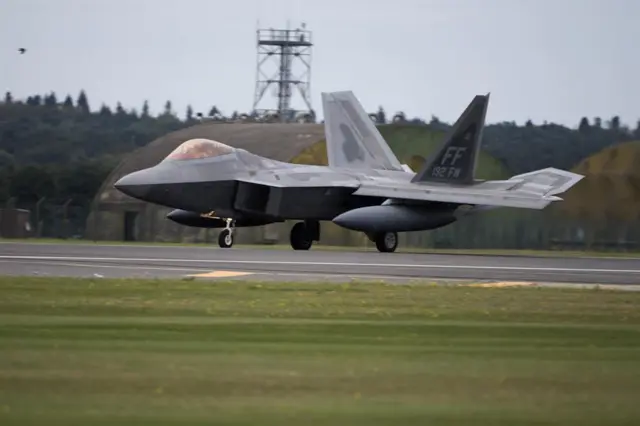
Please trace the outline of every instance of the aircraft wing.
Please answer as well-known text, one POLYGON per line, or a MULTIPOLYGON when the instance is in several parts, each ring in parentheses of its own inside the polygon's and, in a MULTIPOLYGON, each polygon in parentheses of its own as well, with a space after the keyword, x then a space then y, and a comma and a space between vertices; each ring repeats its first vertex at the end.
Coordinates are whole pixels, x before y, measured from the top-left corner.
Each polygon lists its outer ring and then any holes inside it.
POLYGON ((399 200, 433 201, 437 202, 459 204, 485 205, 503 207, 542 209, 553 201, 558 201, 559 197, 534 197, 521 195, 507 191, 483 191, 479 189, 438 187, 417 185, 413 184, 393 185, 386 186, 375 183, 363 183, 352 195, 382 197, 399 200))
POLYGON ((379 181, 370 180, 362 183, 352 195, 383 197, 399 200, 403 199, 489 206, 537 209, 542 209, 552 202, 563 200, 555 195, 564 192, 581 180, 585 176, 554 168, 545 169, 516 176, 506 181, 489 181, 471 185, 458 186, 448 185, 420 184, 411 182, 379 181))
POLYGON ((549 168, 515 176, 507 180, 478 182, 472 185, 459 185, 448 183, 416 182, 399 180, 387 177, 371 177, 363 179, 355 179, 347 173, 342 173, 312 166, 286 170, 280 169, 260 172, 237 180, 260 185, 276 187, 316 188, 320 187, 351 188, 355 190, 352 195, 379 197, 398 200, 409 200, 485 206, 542 209, 552 202, 562 200, 555 195, 563 193, 580 181, 585 176, 554 168, 549 168))

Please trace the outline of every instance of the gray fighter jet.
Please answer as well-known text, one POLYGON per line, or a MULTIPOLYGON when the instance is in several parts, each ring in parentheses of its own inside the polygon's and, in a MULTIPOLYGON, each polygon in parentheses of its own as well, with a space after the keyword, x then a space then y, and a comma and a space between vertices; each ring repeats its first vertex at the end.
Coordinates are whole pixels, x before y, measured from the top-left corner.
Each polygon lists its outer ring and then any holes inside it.
POLYGON ((329 166, 298 165, 272 160, 212 140, 196 139, 186 141, 157 165, 122 177, 115 185, 118 190, 138 199, 175 209, 168 215, 169 219, 187 226, 222 228, 219 238, 219 247, 232 247, 234 227, 256 226, 288 220, 301 220, 291 228, 290 243, 294 250, 308 250, 320 237, 320 221, 331 221, 345 228, 364 232, 381 252, 395 252, 398 243, 397 232, 429 230, 448 225, 465 216, 500 207, 542 209, 552 202, 562 199, 556 196, 574 186, 583 176, 559 169, 549 168, 515 176, 507 180, 481 181, 474 178, 489 98, 489 94, 475 96, 446 136, 441 146, 417 173, 399 162, 352 91, 322 93, 329 166))

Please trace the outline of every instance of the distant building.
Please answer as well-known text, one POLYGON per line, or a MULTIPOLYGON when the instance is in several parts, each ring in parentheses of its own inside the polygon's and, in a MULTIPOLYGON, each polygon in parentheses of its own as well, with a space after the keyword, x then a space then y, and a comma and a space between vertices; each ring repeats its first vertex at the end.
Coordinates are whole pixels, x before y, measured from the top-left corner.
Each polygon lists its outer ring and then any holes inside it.
POLYGON ((0 238, 25 238, 33 236, 33 229, 30 222, 30 211, 28 210, 12 208, 0 208, 0 238))

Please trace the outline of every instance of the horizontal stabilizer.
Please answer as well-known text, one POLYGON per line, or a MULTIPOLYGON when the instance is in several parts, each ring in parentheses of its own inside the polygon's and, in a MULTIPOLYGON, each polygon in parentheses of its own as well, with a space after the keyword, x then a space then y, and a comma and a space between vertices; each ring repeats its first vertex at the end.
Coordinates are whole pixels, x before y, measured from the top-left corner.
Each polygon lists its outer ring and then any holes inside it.
POLYGON ((580 181, 585 176, 556 168, 547 168, 518 175, 509 179, 519 181, 511 190, 517 190, 520 192, 525 192, 542 196, 551 196, 564 193, 580 181))

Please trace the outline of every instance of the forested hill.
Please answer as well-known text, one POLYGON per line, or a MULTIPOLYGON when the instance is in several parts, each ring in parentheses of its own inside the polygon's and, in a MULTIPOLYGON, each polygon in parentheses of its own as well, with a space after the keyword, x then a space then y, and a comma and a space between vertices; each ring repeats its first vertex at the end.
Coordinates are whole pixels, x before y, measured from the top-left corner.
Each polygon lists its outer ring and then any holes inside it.
MULTIPOLYGON (((87 204, 102 181, 122 156, 168 132, 196 124, 200 119, 223 120, 235 120, 248 115, 235 113, 225 118, 214 105, 205 117, 200 117, 189 108, 178 116, 168 100, 163 112, 157 116, 151 116, 146 102, 137 109, 126 109, 119 103, 113 110, 107 106, 91 107, 89 97, 82 91, 75 99, 68 95, 62 99, 53 94, 31 96, 25 100, 14 100, 9 92, 0 103, 0 203, 12 197, 20 204, 32 203, 43 197, 55 200, 74 199, 74 203, 87 204)), ((619 118, 614 117, 604 122, 599 118, 592 119, 582 118, 576 130, 555 124, 534 124, 530 122, 521 127, 512 122, 488 125, 484 133, 484 149, 505 163, 512 172, 519 173, 550 166, 569 169, 586 157, 614 143, 640 138, 640 126, 631 129, 621 124, 619 118)), ((419 118, 406 119, 402 113, 396 114, 392 120, 387 120, 383 109, 370 115, 380 124, 401 121, 445 129, 449 124, 441 122, 434 116, 428 123, 419 118)))
POLYGON ((113 111, 106 105, 91 113, 87 96, 82 92, 75 101, 69 96, 59 101, 54 94, 29 97, 24 103, 13 100, 10 94, 6 94, 4 101, 0 106, 0 153, 2 164, 56 164, 100 158, 106 156, 113 158, 121 156, 139 147, 168 132, 196 123, 196 119, 180 120, 171 111, 170 102, 166 112, 157 117, 150 116, 145 102, 139 113, 134 110, 125 110, 119 103, 113 111))
MULTIPOLYGON (((505 122, 489 124, 485 127, 483 134, 483 149, 496 158, 502 161, 513 173, 518 174, 548 167, 570 169, 574 167, 582 160, 616 143, 640 139, 640 119, 633 129, 621 123, 619 117, 615 116, 605 122, 599 116, 592 119, 583 116, 574 128, 547 122, 537 125, 528 120, 522 127, 513 122, 505 122)), ((444 130, 450 129, 451 124, 442 122, 433 115, 429 123, 417 118, 407 121, 444 130)), ((370 116, 384 118, 384 112, 379 112, 370 116)), ((394 122, 404 115, 400 113, 393 117, 394 122)))
POLYGON ((484 149, 502 161, 515 173, 522 173, 547 167, 557 167, 563 169, 571 169, 584 159, 614 144, 627 141, 640 139, 640 122, 633 130, 621 125, 618 117, 614 117, 603 126, 601 118, 595 118, 592 123, 586 118, 582 118, 577 129, 573 129, 553 123, 549 124, 535 125, 529 122, 522 126, 518 126, 514 123, 500 123, 487 126, 484 132, 484 149))

